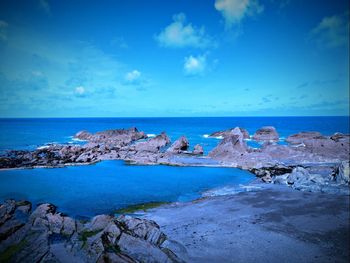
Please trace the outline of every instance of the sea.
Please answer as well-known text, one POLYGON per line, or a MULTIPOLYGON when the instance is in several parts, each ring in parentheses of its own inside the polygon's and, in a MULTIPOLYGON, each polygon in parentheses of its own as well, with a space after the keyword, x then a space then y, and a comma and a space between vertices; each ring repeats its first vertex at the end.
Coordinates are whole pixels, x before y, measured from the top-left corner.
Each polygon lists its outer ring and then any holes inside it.
MULTIPOLYGON (((225 189, 225 193, 232 191, 241 191, 249 189, 246 185, 254 179, 253 175, 248 172, 233 168, 193 167, 177 167, 160 165, 154 166, 143 166, 131 165, 119 160, 114 161, 104 161, 94 165, 76 166, 61 168, 46 168, 0 171, 0 203, 9 198, 32 201, 34 205, 47 202, 55 204, 61 212, 76 217, 88 218, 101 213, 112 213, 117 210, 132 205, 151 202, 188 202, 209 193, 220 194, 220 189, 225 189)), ((325 135, 330 135, 336 132, 349 133, 349 117, 342 117, 205 117, 171 118, 32 118, 0 119, 0 154, 12 149, 31 150, 50 144, 83 144, 84 142, 74 139, 74 134, 82 130, 93 132, 114 129, 135 127, 152 137, 164 131, 168 134, 172 141, 183 135, 187 137, 192 148, 195 144, 202 144, 206 154, 220 142, 221 138, 209 138, 210 134, 216 131, 224 130, 238 126, 247 129, 251 135, 262 126, 275 126, 280 136, 279 144, 285 144, 284 140, 287 136, 303 131, 318 131, 325 135)), ((261 147, 258 143, 248 139, 247 143, 252 147, 261 147)))

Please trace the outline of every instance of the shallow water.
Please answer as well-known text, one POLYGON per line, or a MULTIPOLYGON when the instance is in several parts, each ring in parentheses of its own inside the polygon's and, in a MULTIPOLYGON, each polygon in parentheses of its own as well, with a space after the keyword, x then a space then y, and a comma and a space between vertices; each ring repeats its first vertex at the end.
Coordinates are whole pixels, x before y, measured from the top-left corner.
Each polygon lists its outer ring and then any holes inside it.
POLYGON ((229 168, 188 167, 156 166, 138 166, 128 165, 121 161, 104 161, 92 166, 74 166, 65 168, 43 169, 9 170, 0 172, 0 200, 11 198, 30 200, 35 204, 49 202, 58 206, 60 211, 76 217, 90 217, 97 214, 114 212, 113 210, 135 204, 154 201, 163 202, 186 201, 195 199, 201 196, 201 193, 210 189, 228 185, 233 186, 250 182, 256 177, 245 171, 229 168))

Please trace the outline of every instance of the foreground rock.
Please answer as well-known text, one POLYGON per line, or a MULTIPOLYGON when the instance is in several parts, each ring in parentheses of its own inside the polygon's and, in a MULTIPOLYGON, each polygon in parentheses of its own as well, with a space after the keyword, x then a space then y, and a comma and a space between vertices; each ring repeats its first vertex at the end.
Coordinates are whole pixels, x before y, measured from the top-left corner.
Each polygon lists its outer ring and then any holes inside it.
POLYGON ((73 219, 57 212, 56 207, 50 204, 43 204, 39 206, 30 214, 30 202, 17 202, 13 200, 9 200, 0 205, 1 222, 0 227, 0 262, 182 262, 170 249, 161 246, 167 238, 154 221, 123 216, 116 218, 106 215, 100 215, 93 218, 88 222, 84 223, 73 219))

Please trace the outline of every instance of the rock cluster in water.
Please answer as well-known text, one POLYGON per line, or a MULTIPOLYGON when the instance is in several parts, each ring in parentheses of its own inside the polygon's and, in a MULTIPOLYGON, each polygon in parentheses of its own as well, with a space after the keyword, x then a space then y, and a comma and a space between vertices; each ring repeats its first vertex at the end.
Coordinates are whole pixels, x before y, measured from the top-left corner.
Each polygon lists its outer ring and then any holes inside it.
POLYGON ((76 220, 56 211, 56 206, 49 204, 41 204, 32 212, 32 203, 25 201, 8 200, 0 205, 0 262, 72 262, 118 262, 122 263, 143 262, 182 262, 164 243, 167 238, 154 221, 122 215, 116 218, 108 215, 99 215, 86 222, 76 220))
MULTIPOLYGON (((307 178, 311 183, 307 185, 303 180, 302 187, 298 179, 295 183, 287 183, 297 189, 327 189, 327 187, 312 187, 311 184, 320 185, 333 185, 332 180, 324 180, 323 174, 326 174, 328 179, 342 169, 338 168, 349 160, 349 135, 336 133, 331 136, 325 136, 318 132, 302 132, 290 136, 285 139, 287 146, 276 143, 280 140, 277 130, 269 125, 257 130, 251 138, 263 145, 260 149, 247 146, 247 138, 251 139, 247 130, 239 127, 213 133, 208 137, 223 137, 217 146, 205 156, 202 145, 195 145, 192 152, 188 140, 184 135, 172 143, 165 132, 149 139, 146 134, 136 128, 109 130, 93 134, 86 131, 78 132, 74 137, 87 142, 83 145, 52 145, 32 151, 11 151, 0 157, 0 168, 60 167, 68 165, 89 164, 103 160, 120 159, 137 164, 162 164, 186 166, 191 165, 208 165, 208 161, 215 161, 215 166, 230 167, 237 167, 251 171, 261 178, 266 182, 284 182, 283 178, 288 178, 300 170, 292 170, 298 167, 307 168, 312 176, 303 173, 302 178, 307 178), (274 176, 284 175, 275 181, 274 176)), ((346 178, 336 182, 340 184, 347 184, 346 178)))

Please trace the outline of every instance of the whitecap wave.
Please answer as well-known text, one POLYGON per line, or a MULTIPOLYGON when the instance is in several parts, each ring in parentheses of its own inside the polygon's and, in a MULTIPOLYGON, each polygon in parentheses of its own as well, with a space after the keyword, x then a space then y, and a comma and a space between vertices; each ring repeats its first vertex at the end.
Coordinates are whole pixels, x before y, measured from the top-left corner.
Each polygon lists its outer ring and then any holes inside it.
POLYGON ((77 138, 72 138, 71 140, 75 142, 84 142, 88 140, 85 140, 77 138))
POLYGON ((156 134, 147 134, 147 137, 152 138, 152 137, 156 137, 156 134))
POLYGON ((207 134, 202 135, 203 138, 212 138, 219 139, 223 139, 223 136, 211 136, 207 134))
POLYGON ((46 149, 50 147, 47 145, 45 146, 40 146, 36 148, 39 150, 46 149))

